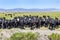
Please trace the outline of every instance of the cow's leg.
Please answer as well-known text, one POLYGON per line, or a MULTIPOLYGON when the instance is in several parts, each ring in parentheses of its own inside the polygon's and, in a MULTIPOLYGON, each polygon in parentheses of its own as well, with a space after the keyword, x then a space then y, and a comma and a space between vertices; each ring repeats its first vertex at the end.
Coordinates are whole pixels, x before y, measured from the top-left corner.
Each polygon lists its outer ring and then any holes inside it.
POLYGON ((2 26, 2 30, 4 27, 3 23, 4 25, 3 21, 2 24, 1 23, 2 26))
POLYGON ((29 29, 33 30, 34 28, 33 27, 33 23, 31 23, 30 26, 31 28, 29 29))
POLYGON ((59 26, 58 23, 56 23, 55 26, 56 30, 59 26))
POLYGON ((52 24, 50 22, 49 27, 49 29, 52 30, 52 24))
POLYGON ((10 29, 10 23, 8 23, 6 28, 9 29, 10 29))
POLYGON ((24 24, 21 24, 20 28, 23 29, 24 29, 24 24))
POLYGON ((55 30, 55 25, 53 23, 51 26, 51 30, 55 30))
POLYGON ((25 29, 24 26, 25 25, 22 25, 22 29, 25 29))
POLYGON ((48 23, 45 23, 45 27, 48 27, 48 23))
POLYGON ((41 26, 41 24, 37 23, 36 26, 36 28, 40 28, 41 26))
POLYGON ((8 24, 7 29, 10 29, 10 26, 8 24))

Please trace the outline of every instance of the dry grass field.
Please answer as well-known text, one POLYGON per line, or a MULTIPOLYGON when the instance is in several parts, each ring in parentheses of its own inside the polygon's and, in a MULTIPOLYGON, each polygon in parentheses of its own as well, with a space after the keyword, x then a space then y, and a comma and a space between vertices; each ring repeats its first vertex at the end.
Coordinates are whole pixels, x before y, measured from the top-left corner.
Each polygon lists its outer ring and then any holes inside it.
POLYGON ((46 15, 47 16, 51 16, 52 18, 57 17, 60 19, 60 12, 13 12, 15 13, 11 12, 5 12, 3 13, 4 12, 0 13, 0 18, 6 17, 4 18, 8 19, 12 19, 17 16, 29 15, 28 16, 30 15, 35 16, 41 16, 46 15), (12 18, 11 16, 12 14, 12 18))

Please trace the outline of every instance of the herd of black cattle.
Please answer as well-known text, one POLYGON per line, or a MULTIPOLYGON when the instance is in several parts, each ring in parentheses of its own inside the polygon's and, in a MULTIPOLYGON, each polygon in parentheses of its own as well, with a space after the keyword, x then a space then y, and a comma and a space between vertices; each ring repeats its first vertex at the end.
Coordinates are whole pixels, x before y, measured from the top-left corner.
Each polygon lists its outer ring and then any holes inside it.
POLYGON ((35 16, 28 15, 30 16, 28 16, 24 15, 23 17, 17 16, 19 17, 15 17, 11 20, 8 20, 4 18, 0 18, 0 28, 4 28, 2 29, 8 28, 6 29, 14 28, 18 28, 25 29, 26 26, 30 28, 31 30, 35 28, 39 28, 43 26, 48 28, 49 29, 53 29, 58 28, 60 24, 60 21, 57 17, 53 18, 49 17, 51 16, 45 16, 45 15, 41 17, 35 16))

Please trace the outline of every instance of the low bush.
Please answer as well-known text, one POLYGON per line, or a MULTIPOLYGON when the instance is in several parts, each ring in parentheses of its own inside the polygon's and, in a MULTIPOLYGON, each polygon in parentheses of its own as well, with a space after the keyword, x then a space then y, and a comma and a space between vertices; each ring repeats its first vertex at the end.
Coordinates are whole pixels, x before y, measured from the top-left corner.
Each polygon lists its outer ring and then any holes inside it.
POLYGON ((28 32, 26 36, 27 38, 27 40, 37 40, 38 34, 36 33, 28 32))
POLYGON ((27 33, 23 32, 19 32, 21 33, 16 33, 12 35, 9 39, 10 40, 37 40, 38 34, 39 33, 35 33, 29 32, 27 33))
POLYGON ((50 40, 60 40, 60 34, 51 33, 53 34, 49 35, 50 40))

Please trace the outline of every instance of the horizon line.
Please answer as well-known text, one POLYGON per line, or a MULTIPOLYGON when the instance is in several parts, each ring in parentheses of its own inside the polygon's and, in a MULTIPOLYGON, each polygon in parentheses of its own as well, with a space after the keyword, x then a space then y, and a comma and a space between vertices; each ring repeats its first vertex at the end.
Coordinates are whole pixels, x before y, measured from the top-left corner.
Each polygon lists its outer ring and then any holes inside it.
POLYGON ((60 9, 60 8, 0 8, 1 9, 7 9, 5 10, 10 9, 60 9))

